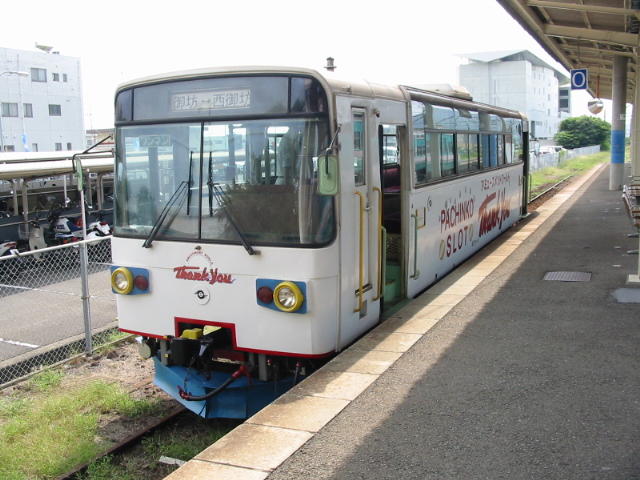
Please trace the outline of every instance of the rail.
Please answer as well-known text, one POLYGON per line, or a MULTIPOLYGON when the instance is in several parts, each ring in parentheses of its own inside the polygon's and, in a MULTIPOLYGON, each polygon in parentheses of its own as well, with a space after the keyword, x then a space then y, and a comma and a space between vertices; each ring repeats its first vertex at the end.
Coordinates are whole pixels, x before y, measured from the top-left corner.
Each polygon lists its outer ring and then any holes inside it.
MULTIPOLYGON (((562 184, 571 178, 576 174, 574 173, 571 174, 565 177, 558 182, 538 194, 534 197, 528 200, 529 204, 542 197, 562 184)), ((529 192, 531 192, 532 185, 531 184, 532 180, 530 176, 530 180, 529 192)))

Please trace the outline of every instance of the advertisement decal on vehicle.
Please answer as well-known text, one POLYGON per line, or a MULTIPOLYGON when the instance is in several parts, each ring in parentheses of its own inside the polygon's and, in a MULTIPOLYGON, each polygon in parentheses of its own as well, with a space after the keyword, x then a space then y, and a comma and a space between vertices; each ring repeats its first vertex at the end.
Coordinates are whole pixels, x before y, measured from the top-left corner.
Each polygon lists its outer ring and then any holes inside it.
POLYGON ((174 267, 173 270, 176 274, 175 278, 183 280, 202 281, 206 282, 210 284, 221 283, 230 284, 234 282, 232 275, 219 272, 217 266, 216 269, 210 256, 203 252, 198 251, 190 254, 183 266, 174 267), (193 262, 200 265, 189 265, 193 262), (202 266, 204 260, 207 264, 202 266))

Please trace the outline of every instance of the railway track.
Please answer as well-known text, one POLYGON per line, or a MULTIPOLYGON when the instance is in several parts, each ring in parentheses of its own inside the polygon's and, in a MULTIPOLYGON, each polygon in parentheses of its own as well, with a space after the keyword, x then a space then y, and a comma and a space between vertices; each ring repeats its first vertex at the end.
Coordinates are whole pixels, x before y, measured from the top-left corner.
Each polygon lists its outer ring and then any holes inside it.
MULTIPOLYGON (((218 432, 222 436, 239 424, 240 420, 212 419, 203 419, 176 402, 174 408, 157 420, 136 431, 88 461, 76 466, 69 471, 55 478, 55 480, 91 480, 91 466, 111 458, 114 468, 128 471, 122 477, 140 480, 163 478, 191 458, 172 458, 170 453, 165 457, 166 451, 151 458, 145 450, 145 443, 157 445, 162 443, 162 440, 177 436, 184 440, 185 446, 180 449, 184 451, 193 450, 186 444, 197 442, 199 436, 204 432, 218 432)), ((130 394, 149 387, 154 377, 149 377, 128 388, 130 394)), ((207 441, 205 446, 198 447, 194 455, 216 440, 207 441)), ((103 475, 98 478, 108 478, 103 475)))
POLYGON ((181 414, 185 412, 186 408, 180 406, 153 424, 131 435, 122 441, 115 445, 88 461, 76 467, 70 471, 56 478, 55 480, 76 480, 80 478, 84 475, 91 464, 105 457, 117 455, 124 455, 129 450, 139 443, 145 438, 151 435, 160 429, 169 424, 181 414))

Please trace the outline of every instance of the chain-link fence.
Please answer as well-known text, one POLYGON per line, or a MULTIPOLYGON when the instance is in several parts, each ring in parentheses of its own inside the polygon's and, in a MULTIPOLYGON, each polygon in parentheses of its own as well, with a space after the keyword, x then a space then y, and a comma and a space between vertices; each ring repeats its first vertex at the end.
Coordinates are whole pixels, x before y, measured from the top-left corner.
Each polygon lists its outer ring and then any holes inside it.
POLYGON ((598 153, 600 152, 600 145, 596 146, 584 147, 569 150, 564 149, 557 152, 549 153, 543 153, 537 154, 531 153, 530 158, 530 164, 529 171, 534 172, 549 167, 557 167, 563 162, 577 157, 583 155, 588 155, 598 153))
POLYGON ((19 254, 0 257, 0 386, 39 369, 65 360, 77 354, 92 353, 94 347, 106 343, 117 331, 115 298, 110 288, 111 236, 19 254))

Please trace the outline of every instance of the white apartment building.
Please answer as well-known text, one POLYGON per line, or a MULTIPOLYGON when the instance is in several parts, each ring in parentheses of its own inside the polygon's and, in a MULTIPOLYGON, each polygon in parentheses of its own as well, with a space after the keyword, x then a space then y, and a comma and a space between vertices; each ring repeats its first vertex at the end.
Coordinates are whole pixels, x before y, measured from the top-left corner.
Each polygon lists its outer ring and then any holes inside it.
POLYGON ((80 59, 49 52, 44 46, 46 51, 29 51, 9 49, 0 47, 0 151, 8 152, 82 150, 85 145, 85 140, 80 59))
POLYGON ((527 50, 512 50, 514 51, 491 52, 457 55, 466 59, 470 62, 459 66, 459 83, 469 91, 475 101, 524 112, 530 121, 531 134, 539 140, 552 139, 557 132, 560 122, 569 116, 567 105, 560 106, 560 87, 568 83, 569 78, 540 59, 527 50))

